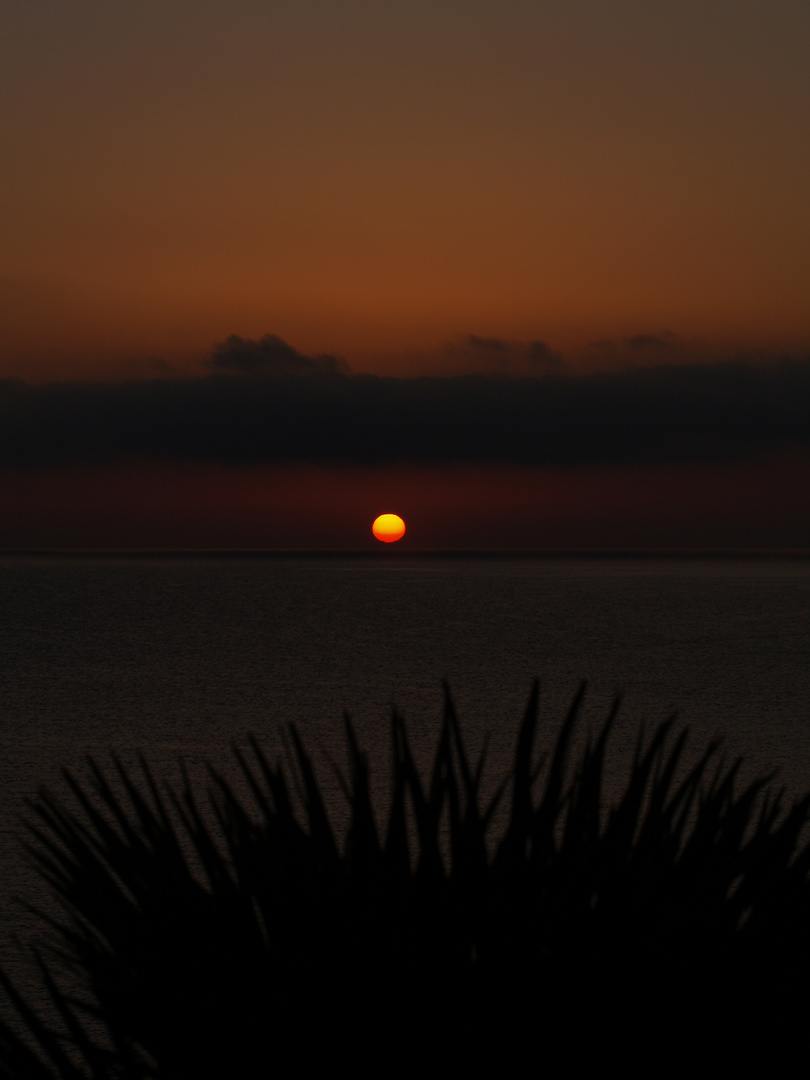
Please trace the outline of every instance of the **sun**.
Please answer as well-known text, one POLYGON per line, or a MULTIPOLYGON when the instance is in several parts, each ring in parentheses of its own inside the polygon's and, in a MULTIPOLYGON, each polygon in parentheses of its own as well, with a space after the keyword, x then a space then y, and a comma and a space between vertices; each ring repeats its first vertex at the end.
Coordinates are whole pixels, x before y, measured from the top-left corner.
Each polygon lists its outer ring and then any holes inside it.
POLYGON ((372 525, 372 531, 375 537, 382 542, 389 543, 399 540, 404 535, 406 528, 404 520, 396 514, 387 513, 378 516, 374 521, 372 525))

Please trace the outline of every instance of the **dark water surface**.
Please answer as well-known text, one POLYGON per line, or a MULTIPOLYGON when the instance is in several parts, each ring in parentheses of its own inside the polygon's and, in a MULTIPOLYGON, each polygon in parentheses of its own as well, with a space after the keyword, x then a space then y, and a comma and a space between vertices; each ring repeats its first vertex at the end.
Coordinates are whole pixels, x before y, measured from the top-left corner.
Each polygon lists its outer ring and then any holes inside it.
POLYGON ((162 775, 171 775, 181 754, 197 770, 206 758, 228 769, 230 742, 243 743, 248 730, 277 747, 279 726, 294 721, 308 743, 342 760, 342 709, 352 712, 363 742, 383 768, 387 757, 391 702, 405 714, 417 752, 425 756, 436 738, 441 708, 441 679, 449 680, 471 747, 478 747, 485 731, 492 733, 493 773, 503 766, 533 678, 542 677, 547 731, 554 733, 581 679, 590 681, 586 714, 594 723, 605 714, 617 689, 625 699, 615 741, 619 755, 634 743, 640 720, 650 726, 674 710, 692 730, 695 747, 724 734, 730 755, 742 754, 753 771, 778 770, 791 793, 810 788, 810 561, 799 559, 447 559, 408 556, 392 558, 0 558, 0 869, 0 911, 11 912, 10 893, 39 893, 20 856, 18 816, 42 783, 59 789, 59 771, 65 765, 81 773, 85 754, 106 762, 114 749, 129 763, 141 749, 162 775))

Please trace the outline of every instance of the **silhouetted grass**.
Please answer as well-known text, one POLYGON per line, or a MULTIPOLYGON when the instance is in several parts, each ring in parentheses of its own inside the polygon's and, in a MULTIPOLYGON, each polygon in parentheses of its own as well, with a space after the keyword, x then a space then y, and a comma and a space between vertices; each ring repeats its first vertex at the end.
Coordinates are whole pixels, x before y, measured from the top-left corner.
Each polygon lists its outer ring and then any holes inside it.
POLYGON ((211 769, 211 791, 203 802, 185 777, 177 789, 159 786, 143 760, 137 775, 114 763, 114 782, 92 761, 85 781, 65 774, 73 799, 70 808, 43 790, 33 805, 30 852, 65 911, 52 925, 54 948, 35 957, 55 1015, 43 1020, 0 974, 18 1023, 0 1028, 0 1060, 6 1076, 24 1078, 256 1076, 347 1064, 357 1072, 428 1061, 463 1067, 535 1048, 547 1054, 589 1039, 601 1047, 658 1033, 719 1031, 753 1022, 770 1032, 804 1006, 803 974, 808 958, 809 795, 785 810, 764 779, 739 786, 739 762, 725 766, 713 744, 688 768, 684 759, 686 733, 665 722, 638 745, 620 795, 609 809, 603 805, 605 755, 617 705, 595 737, 574 753, 572 737, 585 688, 579 691, 546 760, 534 761, 539 689, 535 684, 518 735, 513 766, 493 798, 481 804, 483 758, 470 762, 449 693, 430 777, 419 776, 400 717, 392 716, 391 802, 382 830, 371 805, 369 769, 347 718, 349 827, 341 843, 333 833, 310 756, 291 727, 289 764, 271 764, 253 739, 249 757, 234 749, 250 800, 211 769), (504 800, 505 824, 492 839, 493 814, 504 800))

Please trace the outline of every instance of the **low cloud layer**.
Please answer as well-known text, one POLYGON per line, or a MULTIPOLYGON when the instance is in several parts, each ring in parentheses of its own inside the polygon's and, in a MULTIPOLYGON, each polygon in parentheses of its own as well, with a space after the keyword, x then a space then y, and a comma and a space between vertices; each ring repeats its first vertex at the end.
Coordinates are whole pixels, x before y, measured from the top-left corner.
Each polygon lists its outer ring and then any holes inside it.
POLYGON ((441 360, 460 371, 467 373, 537 377, 562 372, 565 366, 562 356, 541 340, 526 342, 467 334, 445 344, 441 360))
MULTIPOLYGON (((279 338, 268 336, 258 342, 232 337, 213 351, 206 376, 113 384, 63 383, 33 387, 18 381, 0 381, 0 467, 36 467, 155 460, 240 464, 300 462, 342 465, 501 463, 532 465, 640 464, 738 461, 788 448, 810 450, 810 361, 672 365, 584 375, 571 375, 544 354, 537 365, 547 373, 540 378, 481 375, 409 379, 350 374, 344 362, 332 356, 305 357, 279 338)), ((468 347, 497 350, 498 342, 477 340, 468 347)))
POLYGON ((223 342, 216 345, 207 365, 213 370, 248 375, 274 376, 328 374, 348 374, 350 369, 345 360, 331 355, 305 356, 277 336, 267 334, 257 341, 232 335, 223 342))

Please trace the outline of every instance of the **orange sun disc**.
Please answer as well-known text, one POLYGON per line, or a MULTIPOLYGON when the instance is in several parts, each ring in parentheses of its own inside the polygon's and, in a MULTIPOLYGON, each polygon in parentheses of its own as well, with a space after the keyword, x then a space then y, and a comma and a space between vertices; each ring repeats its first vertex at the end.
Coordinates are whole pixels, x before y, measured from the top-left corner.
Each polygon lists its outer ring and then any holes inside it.
POLYGON ((406 530, 405 524, 402 518, 394 514, 387 513, 379 516, 375 519, 372 525, 372 531, 375 537, 382 542, 389 543, 399 540, 404 534, 406 530))

